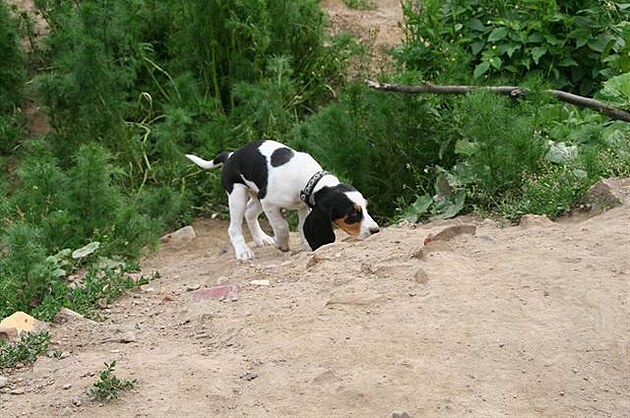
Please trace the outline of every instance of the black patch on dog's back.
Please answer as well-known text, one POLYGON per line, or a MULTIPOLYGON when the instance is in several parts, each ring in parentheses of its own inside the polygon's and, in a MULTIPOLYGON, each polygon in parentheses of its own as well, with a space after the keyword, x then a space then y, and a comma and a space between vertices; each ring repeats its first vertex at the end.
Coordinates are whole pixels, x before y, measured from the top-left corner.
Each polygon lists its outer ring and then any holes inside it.
POLYGON ((243 178, 255 184, 259 190, 257 198, 262 199, 266 196, 268 177, 268 170, 265 156, 259 152, 259 148, 264 141, 260 140, 248 144, 235 151, 225 163, 222 174, 222 184, 227 193, 231 193, 235 184, 242 184, 247 186, 243 178))
POLYGON ((276 149, 271 156, 271 167, 277 167, 287 163, 294 155, 294 151, 286 147, 276 149))

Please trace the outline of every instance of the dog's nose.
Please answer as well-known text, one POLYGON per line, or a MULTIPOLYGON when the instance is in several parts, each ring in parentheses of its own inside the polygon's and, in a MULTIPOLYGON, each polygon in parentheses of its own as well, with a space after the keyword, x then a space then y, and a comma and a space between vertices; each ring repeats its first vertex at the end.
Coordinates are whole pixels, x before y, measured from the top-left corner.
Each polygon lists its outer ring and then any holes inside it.
POLYGON ((380 232, 380 228, 378 227, 373 227, 369 228, 369 230, 370 234, 374 234, 380 232))

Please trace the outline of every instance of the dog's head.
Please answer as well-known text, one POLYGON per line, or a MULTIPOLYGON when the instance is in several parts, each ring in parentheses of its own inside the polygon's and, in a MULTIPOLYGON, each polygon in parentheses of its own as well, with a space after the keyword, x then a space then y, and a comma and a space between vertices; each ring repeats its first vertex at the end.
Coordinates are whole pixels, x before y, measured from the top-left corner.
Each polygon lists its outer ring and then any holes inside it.
POLYGON ((346 184, 339 184, 332 187, 325 187, 314 194, 314 206, 305 221, 303 227, 304 235, 310 247, 314 250, 324 245, 335 241, 335 236, 332 225, 334 223, 346 232, 362 239, 380 231, 379 227, 369 214, 367 208, 367 202, 360 192, 346 184))

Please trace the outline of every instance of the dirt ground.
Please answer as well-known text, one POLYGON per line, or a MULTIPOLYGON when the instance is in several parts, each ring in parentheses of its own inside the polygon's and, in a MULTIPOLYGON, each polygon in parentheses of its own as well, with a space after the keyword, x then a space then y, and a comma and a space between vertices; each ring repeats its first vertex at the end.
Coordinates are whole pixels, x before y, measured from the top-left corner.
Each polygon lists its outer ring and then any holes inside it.
MULTIPOLYGON (((202 219, 195 222, 196 239, 186 242, 171 241, 142 263, 144 272, 159 271, 162 276, 107 307, 108 319, 100 323, 77 321, 51 325, 52 349, 67 353, 63 358, 40 357, 34 365, 8 372, 8 386, 0 390, 0 417, 75 416, 79 417, 282 416, 387 417, 398 411, 417 416, 630 416, 629 304, 630 266, 630 204, 626 204, 594 217, 551 222, 543 218, 532 218, 517 227, 490 220, 464 217, 426 224, 389 227, 364 241, 356 241, 339 232, 337 242, 310 253, 300 249, 298 235, 292 234, 292 252, 282 253, 270 247, 257 248, 254 262, 236 262, 228 240, 226 221, 202 219), (139 381, 134 390, 107 404, 90 401, 86 394, 105 363, 117 361, 116 376, 139 381), (476 232, 428 244, 419 256, 425 237, 452 225, 476 225, 476 232), (234 285, 234 300, 222 301, 211 297, 211 290, 218 285, 234 285)), ((333 19, 359 21, 400 15, 392 9, 399 1, 380 1, 376 11, 352 12, 344 9, 340 1, 325 1, 333 19)))

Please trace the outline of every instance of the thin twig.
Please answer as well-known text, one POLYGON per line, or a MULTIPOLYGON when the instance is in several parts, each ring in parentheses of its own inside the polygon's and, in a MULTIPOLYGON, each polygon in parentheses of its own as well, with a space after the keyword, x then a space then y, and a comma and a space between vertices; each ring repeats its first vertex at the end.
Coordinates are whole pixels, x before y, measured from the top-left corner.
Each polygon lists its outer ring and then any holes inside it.
MULTIPOLYGON (((418 85, 403 85, 386 83, 382 83, 378 81, 366 80, 368 87, 381 91, 398 92, 408 94, 463 94, 478 91, 488 91, 513 97, 523 97, 530 93, 529 90, 516 86, 483 86, 483 87, 463 85, 436 85, 429 83, 425 83, 418 85)), ((604 114, 614 119, 630 122, 630 113, 594 99, 554 89, 547 89, 542 92, 551 94, 559 100, 579 106, 589 108, 604 114)))

